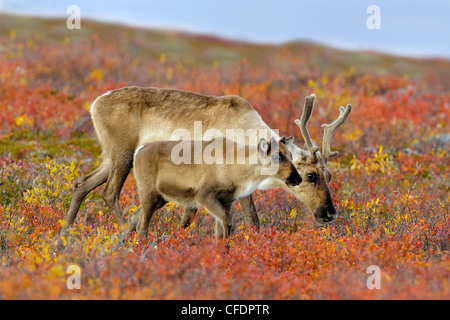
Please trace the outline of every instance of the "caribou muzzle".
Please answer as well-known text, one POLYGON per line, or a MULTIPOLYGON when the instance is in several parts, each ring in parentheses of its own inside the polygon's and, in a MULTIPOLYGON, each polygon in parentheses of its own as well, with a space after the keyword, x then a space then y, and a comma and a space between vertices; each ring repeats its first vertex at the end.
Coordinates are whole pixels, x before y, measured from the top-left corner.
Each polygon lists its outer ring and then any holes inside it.
POLYGON ((335 220, 337 213, 335 208, 333 204, 331 202, 331 204, 324 206, 320 207, 314 214, 315 219, 318 224, 323 225, 335 220))

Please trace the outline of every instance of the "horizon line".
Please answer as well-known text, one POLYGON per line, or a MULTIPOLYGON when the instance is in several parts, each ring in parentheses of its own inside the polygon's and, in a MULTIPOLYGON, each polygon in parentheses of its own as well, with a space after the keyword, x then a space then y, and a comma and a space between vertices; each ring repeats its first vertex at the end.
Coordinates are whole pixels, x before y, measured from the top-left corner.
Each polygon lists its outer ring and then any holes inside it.
MULTIPOLYGON (((250 44, 266 46, 277 46, 282 47, 290 44, 301 43, 310 43, 314 45, 326 47, 341 51, 345 51, 357 53, 363 53, 390 56, 400 58, 420 60, 427 60, 450 61, 450 51, 448 55, 433 54, 413 53, 410 54, 403 52, 385 50, 371 47, 363 48, 358 48, 354 46, 324 42, 306 38, 293 38, 289 40, 271 41, 261 41, 244 38, 228 36, 217 32, 210 32, 188 27, 178 27, 169 25, 157 24, 150 24, 127 21, 119 21, 111 19, 85 15, 84 20, 95 23, 108 24, 136 29, 144 29, 150 31, 157 31, 182 33, 197 36, 213 37, 222 41, 231 41, 246 44, 250 44)), ((67 20, 67 15, 50 13, 35 13, 21 12, 10 10, 0 9, 0 14, 13 16, 14 15, 26 18, 37 18, 47 20, 67 20)))

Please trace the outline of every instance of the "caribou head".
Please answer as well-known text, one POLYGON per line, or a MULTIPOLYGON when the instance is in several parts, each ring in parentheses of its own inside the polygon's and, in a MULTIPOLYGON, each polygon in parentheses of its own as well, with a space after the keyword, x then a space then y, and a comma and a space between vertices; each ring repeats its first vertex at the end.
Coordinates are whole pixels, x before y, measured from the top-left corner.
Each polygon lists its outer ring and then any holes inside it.
POLYGON ((315 95, 306 97, 303 112, 300 119, 295 120, 295 124, 299 127, 305 143, 303 149, 299 148, 292 144, 293 161, 297 170, 302 178, 302 183, 294 188, 288 190, 295 193, 300 200, 305 203, 308 208, 313 214, 316 222, 322 225, 332 221, 336 218, 337 213, 333 203, 329 185, 331 178, 331 173, 327 166, 328 159, 338 155, 338 151, 331 151, 330 147, 333 134, 336 129, 345 122, 351 110, 351 105, 348 103, 346 107, 340 106, 340 116, 333 122, 329 124, 323 124, 324 132, 322 150, 319 147, 311 138, 307 129, 307 124, 311 116, 314 105, 315 95))

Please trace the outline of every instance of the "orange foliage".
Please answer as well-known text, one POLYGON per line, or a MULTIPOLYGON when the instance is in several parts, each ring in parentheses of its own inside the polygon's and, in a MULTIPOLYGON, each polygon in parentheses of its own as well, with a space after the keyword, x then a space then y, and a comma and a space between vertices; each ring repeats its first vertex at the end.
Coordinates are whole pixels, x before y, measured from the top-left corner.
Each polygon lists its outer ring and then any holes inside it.
MULTIPOLYGON (((309 51, 302 56, 285 49, 258 61, 246 60, 202 66, 182 61, 171 62, 161 53, 144 60, 117 48, 122 46, 94 36, 84 40, 54 44, 7 37, 0 38, 0 62, 0 255, 0 299, 328 299, 449 299, 450 259, 449 255, 450 223, 448 208, 449 157, 441 138, 448 132, 450 96, 435 83, 396 76, 360 73, 354 68, 336 73, 318 69, 309 51), (322 134, 320 124, 335 119, 340 105, 351 103, 354 107, 347 123, 336 133, 334 145, 341 155, 329 165, 333 175, 331 187, 339 215, 335 222, 324 228, 315 226, 306 208, 295 197, 280 190, 257 191, 254 196, 262 225, 260 232, 243 226, 240 204, 236 204, 229 254, 225 253, 222 244, 214 245, 212 219, 203 212, 189 229, 177 231, 181 208, 168 205, 160 210, 153 219, 148 242, 140 242, 132 236, 124 243, 119 243, 119 231, 108 209, 98 195, 90 195, 82 207, 70 238, 72 246, 58 255, 53 254, 53 245, 70 202, 72 179, 79 174, 70 164, 74 162, 81 173, 93 169, 99 152, 98 145, 92 138, 93 132, 88 111, 89 105, 100 93, 126 85, 162 86, 195 91, 211 95, 238 94, 249 100, 269 125, 284 135, 301 136, 292 121, 299 116, 304 96, 314 92, 318 97, 317 106, 310 124, 311 135, 319 142, 322 134), (82 290, 68 290, 66 268, 74 262, 82 268, 82 290), (367 267, 375 264, 381 269, 381 290, 371 290, 366 287, 367 267)), ((130 176, 122 190, 121 205, 130 213, 138 204, 134 181, 130 176)))

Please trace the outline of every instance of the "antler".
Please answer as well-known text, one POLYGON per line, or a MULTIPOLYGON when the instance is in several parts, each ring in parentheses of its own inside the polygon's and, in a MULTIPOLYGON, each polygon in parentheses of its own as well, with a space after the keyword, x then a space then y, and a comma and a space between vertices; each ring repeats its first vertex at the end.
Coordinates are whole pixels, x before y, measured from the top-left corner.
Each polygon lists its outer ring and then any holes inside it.
POLYGON ((339 155, 337 151, 331 151, 330 146, 333 134, 336 129, 345 122, 352 108, 350 104, 347 104, 345 108, 342 105, 340 108, 340 114, 338 118, 330 124, 322 124, 322 128, 324 128, 324 132, 322 150, 322 155, 326 163, 329 158, 339 155))
POLYGON ((309 152, 308 159, 309 162, 315 162, 317 159, 316 152, 319 151, 319 148, 315 142, 311 138, 308 131, 306 126, 311 116, 314 105, 315 95, 313 94, 306 97, 303 112, 300 119, 301 120, 297 119, 293 122, 299 127, 303 137, 306 145, 309 152))

